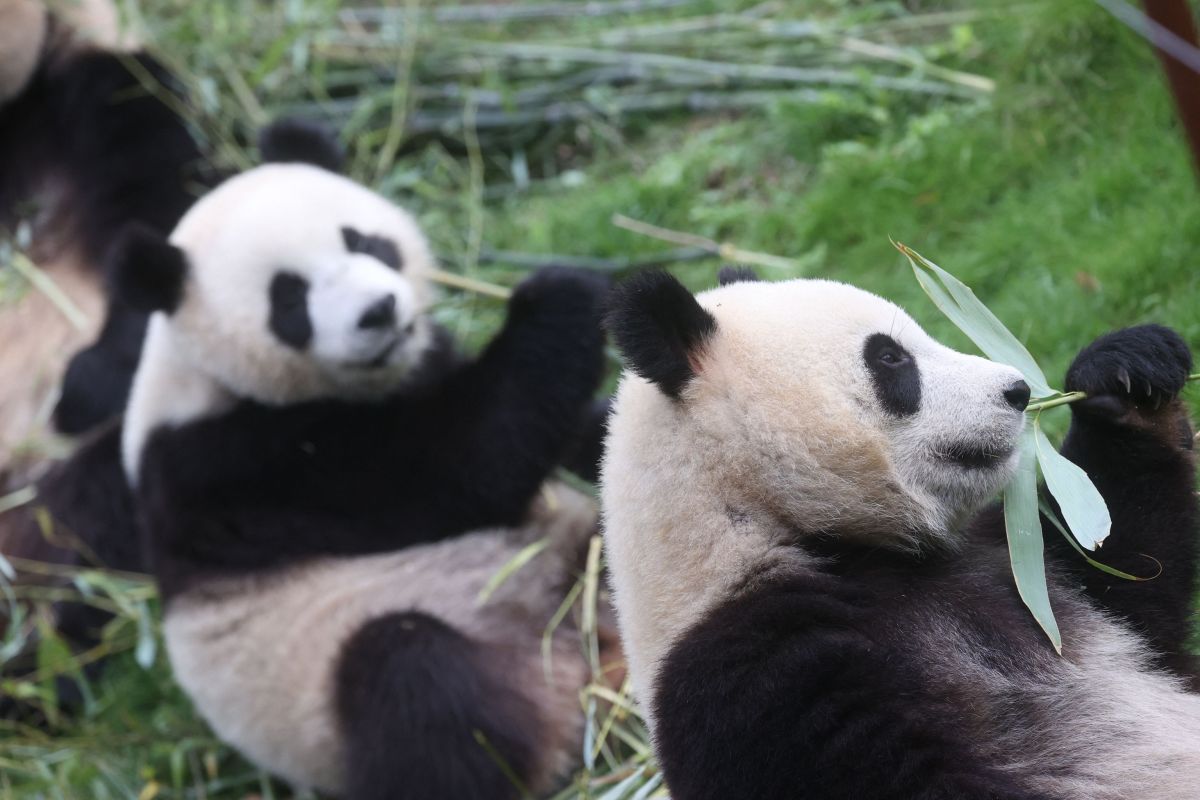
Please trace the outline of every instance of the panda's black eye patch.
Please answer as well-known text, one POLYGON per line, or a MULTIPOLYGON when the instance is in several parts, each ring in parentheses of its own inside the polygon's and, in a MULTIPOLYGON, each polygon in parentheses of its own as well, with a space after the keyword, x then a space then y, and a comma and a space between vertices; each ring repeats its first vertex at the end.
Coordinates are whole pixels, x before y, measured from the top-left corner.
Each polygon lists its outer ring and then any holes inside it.
POLYGON ((863 357, 871 377, 876 397, 887 412, 897 416, 915 415, 920 405, 921 391, 919 370, 913 357, 891 337, 884 334, 873 334, 867 338, 864 346, 863 357))
POLYGON ((398 271, 403 268, 403 259, 397 246, 393 240, 380 236, 365 234, 349 226, 340 228, 344 244, 349 252, 369 255, 391 268, 398 271))
POLYGON ((270 307, 269 326, 278 339, 287 345, 299 350, 305 349, 311 341, 313 334, 313 329, 308 310, 309 282, 294 272, 280 271, 273 276, 269 290, 270 307))

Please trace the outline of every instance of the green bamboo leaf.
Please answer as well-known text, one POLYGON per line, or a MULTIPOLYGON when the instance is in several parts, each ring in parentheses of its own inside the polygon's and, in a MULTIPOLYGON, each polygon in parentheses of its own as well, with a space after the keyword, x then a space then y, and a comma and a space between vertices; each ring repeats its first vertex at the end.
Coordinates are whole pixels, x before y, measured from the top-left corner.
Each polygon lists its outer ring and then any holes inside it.
POLYGON ((135 649, 135 661, 142 669, 149 669, 154 665, 157 649, 157 643, 151 622, 151 614, 148 604, 144 601, 137 604, 137 643, 135 649))
POLYGON ((907 257, 920 284, 940 310, 992 360, 1012 366, 1021 372, 1030 386, 1034 397, 1042 397, 1054 394, 1043 372, 1024 346, 976 296, 970 288, 952 275, 907 246, 896 242, 896 247, 907 257))
POLYGON ((1049 638, 1058 653, 1062 653, 1061 636, 1049 601, 1043 555, 1043 542, 1038 504, 1035 448, 1036 423, 1026 428, 1021 437, 1019 466, 1012 481, 1004 490, 1003 501, 1005 522, 1011 565, 1019 595, 1049 638))
POLYGON ((1053 446, 1035 421, 1033 428, 1035 435, 1036 457, 1048 490, 1058 503, 1067 526, 1079 545, 1088 550, 1096 550, 1109 534, 1111 527, 1111 518, 1104 499, 1083 470, 1060 454, 1053 446))
POLYGON ((487 603, 493 593, 509 578, 544 550, 550 543, 549 538, 543 538, 526 545, 504 564, 491 576, 476 598, 476 605, 481 606, 487 603))

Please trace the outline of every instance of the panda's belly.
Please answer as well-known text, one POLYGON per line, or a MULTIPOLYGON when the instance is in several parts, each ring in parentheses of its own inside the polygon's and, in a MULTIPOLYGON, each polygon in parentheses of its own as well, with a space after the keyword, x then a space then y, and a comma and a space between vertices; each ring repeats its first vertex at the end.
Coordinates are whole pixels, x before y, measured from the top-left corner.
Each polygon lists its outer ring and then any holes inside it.
POLYGON ((337 793, 343 784, 343 753, 334 709, 335 673, 342 646, 366 621, 397 610, 415 610, 434 615, 480 641, 502 641, 537 653, 544 624, 562 599, 551 569, 527 568, 482 607, 476 602, 482 588, 523 544, 508 532, 484 531, 444 542, 377 556, 320 560, 270 576, 212 582, 174 599, 167 610, 164 627, 169 656, 177 679, 217 734, 262 767, 294 783, 337 793))

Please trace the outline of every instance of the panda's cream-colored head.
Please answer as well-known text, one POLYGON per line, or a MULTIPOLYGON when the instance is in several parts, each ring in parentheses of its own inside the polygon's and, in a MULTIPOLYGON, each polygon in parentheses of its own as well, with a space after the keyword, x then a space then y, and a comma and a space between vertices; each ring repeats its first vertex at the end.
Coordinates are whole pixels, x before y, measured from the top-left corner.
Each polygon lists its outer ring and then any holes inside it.
POLYGON ((30 80, 41 58, 48 28, 48 13, 44 4, 38 0, 0 0, 0 105, 18 95, 30 80))
POLYGON ((1017 370, 954 351, 933 340, 900 307, 862 290, 830 281, 801 280, 773 283, 741 278, 695 297, 666 273, 651 273, 618 287, 608 323, 629 368, 621 383, 610 422, 602 480, 606 541, 635 684, 671 641, 704 610, 760 570, 806 557, 801 546, 808 537, 845 537, 904 550, 954 546, 964 521, 1007 482, 1015 466, 1015 449, 1029 392, 1017 370))
POLYGON ((434 340, 433 322, 426 314, 432 256, 425 238, 411 216, 379 195, 335 173, 306 163, 262 165, 227 181, 193 206, 166 241, 147 231, 129 231, 113 259, 118 294, 130 306, 153 313, 125 420, 125 459, 127 471, 134 476, 144 437, 157 425, 179 423, 222 410, 240 398, 278 405, 324 398, 371 399, 394 391, 416 370, 434 340))
POLYGON ((109 51, 130 51, 139 47, 139 41, 131 26, 125 24, 115 3, 110 0, 0 0, 0 106, 14 98, 24 90, 44 60, 62 59, 82 50, 93 47, 109 51))

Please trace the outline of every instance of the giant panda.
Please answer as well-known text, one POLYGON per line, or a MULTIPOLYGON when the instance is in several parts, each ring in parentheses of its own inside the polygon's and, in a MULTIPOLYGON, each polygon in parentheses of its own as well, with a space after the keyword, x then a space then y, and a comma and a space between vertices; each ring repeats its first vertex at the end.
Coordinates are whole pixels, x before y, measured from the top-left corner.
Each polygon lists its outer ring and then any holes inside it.
MULTIPOLYGON (((48 579, 39 571, 24 571, 23 560, 135 570, 143 568, 113 420, 123 410, 149 316, 107 296, 104 258, 121 229, 134 222, 167 235, 195 198, 195 183, 206 181, 204 158, 185 121, 175 112, 182 92, 167 70, 141 46, 110 0, 0 0, 0 284, 0 498, 36 490, 33 502, 0 513, 0 554, 15 563, 20 583, 69 584, 69 578, 48 579), (53 285, 86 317, 81 326, 64 314, 50 293, 20 284, 7 263, 7 248, 24 245, 53 285), (25 221, 33 237, 24 240, 25 221)), ((29 647, 0 659, 2 677, 19 677, 36 669, 38 631, 46 619, 33 613, 9 619, 9 603, 0 603, 0 626, 10 644, 24 637, 29 647), (6 629, 21 618, 21 629, 6 629)), ((51 612, 57 632, 74 648, 89 649, 110 617, 91 602, 57 602, 51 612)), ((41 721, 40 708, 0 695, 0 718, 20 714, 25 721, 41 721)), ((61 679, 56 696, 68 706, 80 697, 75 682, 61 679)), ((94 676, 101 663, 92 660, 84 670, 94 676)))
MULTIPOLYGON (((350 798, 513 798, 550 789, 582 748, 584 718, 579 694, 592 675, 578 631, 568 622, 549 635, 550 659, 542 658, 543 635, 578 574, 597 523, 592 499, 548 478, 558 462, 595 444, 577 441, 578 431, 592 429, 593 397, 603 373, 602 279, 559 268, 537 272, 514 290, 503 328, 476 359, 459 356, 427 312, 431 257, 425 238, 409 214, 355 182, 298 159, 257 167, 228 180, 198 202, 167 239, 144 229, 129 230, 113 256, 115 290, 124 302, 152 316, 123 424, 121 455, 163 602, 166 647, 176 678, 216 733, 263 768, 295 784, 350 798), (541 540, 545 549, 483 600, 492 577, 523 548, 541 540)), ((272 147, 321 153, 293 129, 272 147)))
POLYGON ((1151 325, 1110 332, 1081 351, 1066 375, 1066 389, 1083 391, 1062 451, 1093 478, 1112 513, 1113 530, 1096 557, 1119 568, 1156 579, 1126 582, 1089 567, 1054 534, 1048 539, 1050 596, 1063 636, 1061 657, 1024 607, 1014 586, 1000 509, 985 505, 1014 474, 1030 389, 1014 369, 941 346, 898 306, 857 288, 825 280, 758 281, 744 273, 727 273, 723 286, 694 296, 666 273, 652 273, 619 285, 606 323, 628 365, 614 403, 602 473, 603 533, 618 617, 635 692, 644 705, 671 798, 756 798, 1158 800, 1196 798, 1200 785, 1200 695, 1189 693, 1171 669, 1183 651, 1194 609, 1197 521, 1191 427, 1179 396, 1192 362, 1189 350, 1173 330, 1151 325))
POLYGON ((13 464, 31 440, 46 432, 42 421, 50 418, 56 431, 75 437, 118 415, 124 406, 147 318, 105 298, 103 260, 117 233, 134 221, 168 233, 195 198, 193 184, 202 180, 205 168, 199 147, 177 109, 182 91, 167 70, 144 49, 111 0, 0 0, 0 215, 0 242, 24 219, 32 220, 34 256, 43 270, 88 318, 81 330, 40 291, 29 289, 20 303, 0 309, 0 377, 0 485, 7 470, 17 473, 8 483, 24 481, 39 465, 13 464), (71 352, 84 348, 67 366, 71 352))

